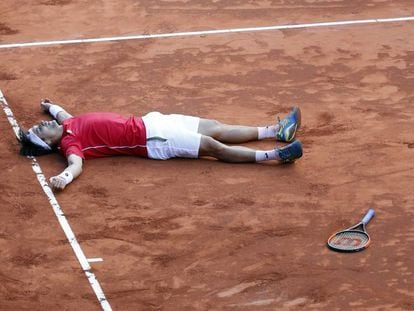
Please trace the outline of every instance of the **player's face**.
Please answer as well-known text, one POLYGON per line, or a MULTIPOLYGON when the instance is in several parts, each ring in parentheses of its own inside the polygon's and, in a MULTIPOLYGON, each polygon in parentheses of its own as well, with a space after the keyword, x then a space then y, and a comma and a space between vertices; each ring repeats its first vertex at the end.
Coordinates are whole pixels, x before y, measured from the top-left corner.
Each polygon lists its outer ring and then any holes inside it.
POLYGON ((59 127, 60 125, 54 120, 52 121, 43 121, 39 123, 39 124, 32 127, 33 132, 49 145, 52 145, 56 143, 59 138, 59 127))

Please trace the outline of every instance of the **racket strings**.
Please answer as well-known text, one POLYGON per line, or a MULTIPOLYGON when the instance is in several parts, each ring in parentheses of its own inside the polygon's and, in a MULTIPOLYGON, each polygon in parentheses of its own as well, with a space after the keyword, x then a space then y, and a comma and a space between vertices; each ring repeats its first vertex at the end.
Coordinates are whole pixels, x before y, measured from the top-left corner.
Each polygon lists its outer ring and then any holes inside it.
POLYGON ((344 232, 339 232, 329 239, 328 244, 332 247, 341 250, 356 250, 364 247, 369 243, 369 238, 367 234, 363 232, 357 231, 342 231, 344 232))

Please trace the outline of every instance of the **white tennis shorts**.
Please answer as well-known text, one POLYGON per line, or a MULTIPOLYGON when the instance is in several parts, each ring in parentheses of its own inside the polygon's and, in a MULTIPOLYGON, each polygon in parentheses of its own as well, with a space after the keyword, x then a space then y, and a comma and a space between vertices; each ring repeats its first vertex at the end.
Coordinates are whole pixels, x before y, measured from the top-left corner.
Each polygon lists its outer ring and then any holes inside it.
POLYGON ((198 133, 198 129, 200 118, 191 116, 180 115, 176 114, 164 115, 158 112, 151 112, 142 117, 142 118, 146 128, 147 150, 148 158, 153 159, 164 160, 176 157, 189 158, 198 158, 199 150, 201 139, 201 134, 198 133))

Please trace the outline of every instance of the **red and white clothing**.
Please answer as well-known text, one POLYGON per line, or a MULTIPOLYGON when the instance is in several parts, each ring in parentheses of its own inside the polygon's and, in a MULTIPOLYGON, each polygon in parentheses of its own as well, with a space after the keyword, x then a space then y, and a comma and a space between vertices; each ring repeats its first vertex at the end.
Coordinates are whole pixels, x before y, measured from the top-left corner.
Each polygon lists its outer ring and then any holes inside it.
POLYGON ((154 159, 166 159, 174 157, 186 157, 197 158, 201 139, 201 135, 197 133, 200 118, 180 115, 164 115, 157 112, 152 112, 141 118, 133 116, 127 117, 115 113, 99 112, 78 115, 64 120, 62 124, 64 131, 59 146, 61 153, 66 157, 72 153, 85 159, 118 155, 129 155, 147 157, 154 159))

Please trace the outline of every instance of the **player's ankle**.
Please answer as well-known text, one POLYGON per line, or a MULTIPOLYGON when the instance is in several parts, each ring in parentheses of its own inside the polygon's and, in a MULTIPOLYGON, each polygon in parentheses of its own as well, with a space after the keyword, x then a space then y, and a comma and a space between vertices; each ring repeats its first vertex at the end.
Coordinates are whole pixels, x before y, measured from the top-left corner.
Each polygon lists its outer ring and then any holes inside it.
POLYGON ((255 156, 256 162, 259 162, 273 160, 280 160, 279 153, 277 149, 274 149, 266 151, 262 151, 260 150, 256 151, 255 156))
POLYGON ((279 125, 278 124, 274 124, 276 125, 272 125, 263 127, 258 127, 258 140, 260 140, 268 138, 275 138, 277 134, 279 127, 279 125))

